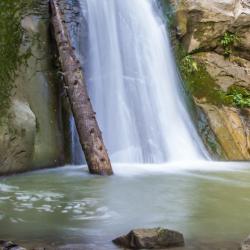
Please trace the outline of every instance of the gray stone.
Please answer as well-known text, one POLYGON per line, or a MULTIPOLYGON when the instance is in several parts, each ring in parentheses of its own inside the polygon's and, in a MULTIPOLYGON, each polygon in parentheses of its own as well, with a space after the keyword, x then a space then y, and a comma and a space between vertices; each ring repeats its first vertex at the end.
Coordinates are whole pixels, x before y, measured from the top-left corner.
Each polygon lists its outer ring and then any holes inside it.
POLYGON ((241 243, 240 250, 250 250, 250 235, 241 243))
MULTIPOLYGON (((172 1, 175 6, 176 11, 177 29, 183 39, 183 42, 187 50, 190 52, 201 48, 212 49, 216 47, 216 40, 228 30, 240 36, 240 41, 236 46, 242 50, 249 50, 250 46, 249 38, 250 34, 249 30, 250 20, 250 8, 248 0, 228 0, 224 1, 218 0, 203 1, 197 0, 176 0, 172 1)), ((247 57, 247 52, 242 54, 247 57)))
POLYGON ((34 114, 27 103, 16 99, 14 99, 11 104, 9 115, 7 119, 1 123, 0 128, 0 159, 1 165, 0 170, 0 174, 12 173, 21 172, 25 170, 30 168, 31 163, 33 155, 33 151, 35 139, 36 127, 36 118, 34 114))
POLYGON ((113 240, 113 241, 116 245, 130 249, 159 249, 173 247, 177 247, 184 246, 184 238, 182 234, 178 232, 162 228, 153 228, 151 229, 137 229, 133 230, 126 235, 117 238, 113 240))
POLYGON ((39 19, 35 16, 27 16, 23 18, 21 22, 21 25, 23 29, 30 33, 39 33, 39 19))
POLYGON ((64 146, 62 112, 61 108, 62 106, 59 87, 60 83, 57 78, 56 70, 52 64, 52 54, 48 32, 49 24, 48 6, 46 5, 39 7, 39 12, 35 12, 31 15, 32 9, 27 8, 21 21, 22 31, 22 42, 19 48, 20 61, 13 77, 9 82, 13 87, 6 111, 0 114, 0 175, 4 175, 31 170, 44 167, 58 166, 64 164, 64 146))
POLYGON ((26 250, 26 248, 24 248, 20 246, 19 246, 15 243, 11 241, 6 241, 0 240, 0 250, 26 250))

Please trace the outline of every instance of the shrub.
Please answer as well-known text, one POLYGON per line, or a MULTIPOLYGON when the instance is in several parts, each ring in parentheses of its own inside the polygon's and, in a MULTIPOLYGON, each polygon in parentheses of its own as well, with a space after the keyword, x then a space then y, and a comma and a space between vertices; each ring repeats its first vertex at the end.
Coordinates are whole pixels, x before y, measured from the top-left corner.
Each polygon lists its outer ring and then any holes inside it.
POLYGON ((224 50, 224 55, 225 57, 229 57, 232 53, 233 46, 235 45, 235 44, 239 39, 236 34, 229 32, 225 32, 223 36, 220 40, 220 44, 223 46, 224 50))
POLYGON ((191 55, 186 55, 188 56, 185 56, 182 60, 181 66, 183 71, 189 73, 193 73, 198 71, 198 67, 197 63, 193 58, 191 55))
POLYGON ((227 95, 230 99, 231 97, 232 103, 233 105, 237 107, 242 108, 250 107, 250 92, 244 88, 242 87, 237 86, 233 86, 228 90, 227 95))

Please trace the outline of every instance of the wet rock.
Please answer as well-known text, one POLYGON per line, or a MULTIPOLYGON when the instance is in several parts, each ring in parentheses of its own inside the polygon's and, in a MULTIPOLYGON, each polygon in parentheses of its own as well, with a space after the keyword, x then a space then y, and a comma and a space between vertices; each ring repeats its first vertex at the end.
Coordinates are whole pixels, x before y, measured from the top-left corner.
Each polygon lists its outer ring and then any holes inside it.
POLYGON ((250 250, 250 235, 242 242, 240 247, 239 250, 250 250))
POLYGON ((0 240, 0 250, 26 250, 26 248, 24 248, 20 246, 19 246, 15 243, 11 241, 6 241, 0 240))
POLYGON ((22 21, 22 23, 26 28, 23 34, 26 38, 20 47, 20 51, 25 51, 29 52, 25 64, 20 65, 16 79, 15 77, 16 92, 14 98, 16 99, 18 95, 27 102, 35 116, 35 139, 33 147, 33 155, 27 170, 32 169, 61 165, 63 161, 63 150, 62 127, 60 102, 58 85, 55 68, 53 67, 52 62, 49 34, 48 33, 49 21, 46 14, 41 14, 33 16, 26 16, 22 21))
MULTIPOLYGON (((249 113, 249 106, 240 107, 240 105, 232 107, 225 99, 223 105, 218 105, 205 94, 202 98, 196 99, 196 104, 202 108, 209 122, 209 126, 213 131, 226 156, 225 158, 231 160, 250 160, 249 134, 250 132, 249 113)), ((230 59, 225 60, 224 56, 220 55, 215 52, 201 52, 193 54, 193 57, 199 65, 201 64, 213 81, 207 81, 207 83, 202 86, 208 90, 213 88, 214 93, 234 93, 230 98, 235 98, 237 92, 240 98, 246 89, 249 90, 250 76, 249 72, 250 66, 250 61, 243 58, 232 55, 231 54, 230 59), (230 92, 230 89, 236 89, 235 92, 230 92)))
POLYGON ((36 125, 36 118, 29 105, 25 102, 18 100, 14 99, 11 104, 8 118, 1 124, 0 129, 0 160, 1 164, 0 171, 0 175, 3 174, 10 173, 21 172, 30 167, 30 163, 32 160, 33 150, 35 141, 36 125))
POLYGON ((249 109, 240 110, 236 108, 223 106, 224 107, 218 107, 214 105, 208 104, 198 104, 202 109, 205 114, 206 114, 208 121, 210 127, 216 135, 217 139, 221 146, 224 152, 226 159, 241 160, 246 160, 250 159, 250 154, 249 141, 250 143, 249 109))
POLYGON ((176 12, 177 28, 185 46, 189 52, 202 48, 210 49, 216 47, 216 41, 224 32, 229 31, 236 33, 242 38, 240 43, 236 45, 241 49, 248 50, 249 48, 249 37, 250 33, 248 28, 250 21, 250 9, 248 0, 230 0, 226 1, 214 0, 208 1, 186 0, 176 1, 174 1, 176 12))
MULTIPOLYGON (((0 52, 0 68, 5 70, 5 64, 9 76, 6 79, 6 89, 3 88, 2 79, 0 89, 0 102, 3 96, 9 94, 5 109, 1 109, 0 116, 0 175, 4 175, 31 170, 38 168, 63 165, 64 161, 64 140, 62 137, 63 133, 62 114, 61 108, 63 99, 60 95, 59 84, 55 68, 52 62, 53 51, 50 45, 50 37, 48 33, 49 23, 49 16, 47 3, 43 6, 35 2, 30 6, 26 6, 26 3, 15 0, 13 3, 13 16, 16 18, 12 21, 13 17, 9 14, 9 4, 3 2, 3 9, 0 14, 1 17, 5 17, 3 24, 7 23, 13 23, 10 38, 14 34, 18 33, 18 39, 13 40, 9 40, 7 31, 2 35, 6 37, 3 41, 3 49, 9 56, 8 60, 3 60, 5 54, 0 52), (16 44, 12 47, 8 44, 16 44), (16 50, 11 54, 14 49, 16 50)), ((2 101, 0 107, 3 108, 2 101)))
POLYGON ((113 240, 113 244, 114 243, 119 246, 131 249, 159 249, 173 247, 177 247, 184 246, 184 238, 182 234, 178 232, 162 228, 154 228, 150 229, 137 229, 133 230, 126 235, 117 238, 113 240))
POLYGON ((21 22, 21 25, 23 29, 30 33, 38 33, 39 31, 39 19, 37 17, 33 16, 27 16, 23 18, 21 22))
POLYGON ((181 65, 181 69, 183 78, 186 82, 187 90, 193 98, 194 118, 197 122, 200 134, 212 157, 217 159, 240 160, 250 160, 249 134, 250 130, 249 115, 248 91, 250 90, 250 28, 250 0, 229 0, 225 1, 217 0, 206 1, 192 0, 170 0, 175 18, 175 26, 172 30, 174 35, 173 41, 180 46, 176 46, 177 55, 181 57, 180 64, 182 64, 187 52, 191 53, 190 57, 198 67, 192 74, 188 74, 187 69, 181 65), (231 36, 231 44, 227 45, 223 45, 223 41, 227 40, 228 36, 231 36))
POLYGON ((225 60, 224 56, 218 54, 214 52, 202 52, 200 53, 196 53, 193 57, 198 63, 202 64, 208 73, 214 81, 214 82, 221 90, 226 91, 233 85, 236 85, 242 87, 249 88, 250 78, 250 61, 236 56, 231 55, 229 60, 225 60))

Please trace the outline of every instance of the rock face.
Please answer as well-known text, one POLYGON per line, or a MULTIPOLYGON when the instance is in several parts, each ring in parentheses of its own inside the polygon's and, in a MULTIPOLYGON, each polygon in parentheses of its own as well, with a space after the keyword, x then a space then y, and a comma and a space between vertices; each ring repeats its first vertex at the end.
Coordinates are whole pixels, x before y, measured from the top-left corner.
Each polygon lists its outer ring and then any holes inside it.
POLYGON ((250 125, 250 116, 249 109, 242 110, 232 107, 222 106, 224 107, 217 107, 216 105, 206 104, 198 104, 206 115, 209 123, 210 127, 216 135, 217 140, 223 149, 223 155, 226 159, 241 160, 250 159, 250 135, 249 131, 250 125))
POLYGON ((56 72, 52 65, 52 58, 50 55, 50 45, 48 25, 48 19, 40 19, 44 16, 29 15, 22 19, 22 26, 27 40, 21 44, 20 50, 26 54, 29 50, 30 55, 26 61, 26 65, 22 65, 19 69, 18 77, 15 79, 16 89, 16 94, 17 98, 27 101, 36 118, 36 130, 34 146, 31 163, 32 168, 39 167, 44 167, 58 165, 63 162, 63 137, 61 121, 61 111, 59 93, 59 81, 57 83, 56 72))
POLYGON ((36 119, 34 114, 27 103, 22 102, 17 100, 12 100, 11 107, 9 111, 9 116, 3 123, 1 127, 0 134, 0 162, 1 160, 0 174, 13 173, 18 169, 18 171, 24 171, 26 168, 31 166, 32 156, 35 143, 36 129, 36 119))
POLYGON ((193 0, 182 0, 180 1, 176 1, 176 6, 177 26, 179 35, 183 40, 183 42, 189 52, 202 48, 207 48, 216 47, 215 40, 221 37, 224 32, 229 31, 233 33, 238 33, 241 38, 237 47, 249 51, 249 32, 248 26, 250 25, 250 4, 249 0, 228 0, 224 1, 218 0, 205 1, 193 0))
POLYGON ((182 234, 178 232, 169 230, 168 229, 158 228, 154 228, 152 229, 140 229, 132 230, 131 232, 124 236, 122 236, 112 241, 116 244, 116 245, 127 248, 132 249, 161 249, 165 248, 174 247, 184 246, 184 239, 182 234))
POLYGON ((201 63, 209 74, 214 80, 214 82, 219 88, 225 92, 232 86, 236 85, 241 87, 248 88, 250 87, 250 61, 233 55, 231 55, 226 61, 224 56, 212 51, 210 52, 206 52, 194 53, 193 58, 199 63, 201 63))
POLYGON ((56 74, 56 70, 52 64, 53 55, 50 45, 51 43, 49 35, 49 17, 47 1, 41 0, 37 1, 25 0, 22 2, 15 0, 12 2, 5 2, 1 5, 0 16, 0 42, 2 51, 0 51, 0 68, 5 70, 0 71, 0 104, 1 109, 0 116, 0 175, 8 174, 30 170, 37 168, 53 166, 63 164, 64 160, 64 143, 62 123, 61 98, 58 79, 56 74), (11 27, 7 27, 10 22, 11 27))
POLYGON ((186 90, 192 96, 196 110, 195 118, 197 122, 201 135, 213 157, 218 159, 241 160, 250 160, 250 154, 249 136, 250 132, 249 116, 250 100, 250 6, 250 0, 213 0, 209 1, 189 0, 170 0, 173 7, 175 25, 171 26, 174 34, 178 61, 182 75, 186 83, 186 90))

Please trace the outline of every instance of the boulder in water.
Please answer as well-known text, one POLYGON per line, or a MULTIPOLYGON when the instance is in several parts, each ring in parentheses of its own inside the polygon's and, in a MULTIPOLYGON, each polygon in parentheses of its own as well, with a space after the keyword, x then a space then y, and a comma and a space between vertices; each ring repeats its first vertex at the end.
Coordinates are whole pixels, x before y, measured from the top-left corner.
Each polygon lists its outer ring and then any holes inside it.
POLYGON ((250 234, 241 244, 241 245, 239 249, 242 250, 250 250, 250 234))
POLYGON ((171 247, 177 247, 184 246, 184 238, 182 234, 178 232, 162 228, 153 228, 151 229, 137 229, 133 230, 126 235, 117 238, 112 241, 116 244, 116 245, 130 249, 159 249, 171 247))
POLYGON ((14 243, 15 242, 10 241, 6 241, 0 240, 0 250, 26 250, 26 248, 21 247, 14 243))

